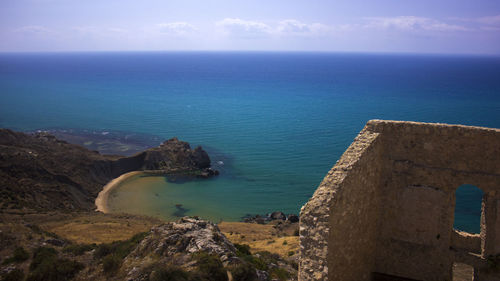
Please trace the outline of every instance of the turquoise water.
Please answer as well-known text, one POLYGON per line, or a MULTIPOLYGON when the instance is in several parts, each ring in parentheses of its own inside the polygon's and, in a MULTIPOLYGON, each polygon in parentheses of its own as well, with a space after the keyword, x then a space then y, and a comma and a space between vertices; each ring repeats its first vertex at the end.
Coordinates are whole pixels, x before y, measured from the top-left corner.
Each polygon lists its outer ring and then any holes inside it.
MULTIPOLYGON (((312 194, 326 173, 338 159, 369 119, 387 119, 453 123, 500 128, 500 57, 308 53, 216 53, 190 52, 154 53, 70 53, 48 54, 0 54, 0 126, 21 130, 68 128, 132 132, 157 135, 165 139, 175 136, 208 150, 214 163, 221 162, 222 175, 215 179, 181 184, 182 194, 213 206, 228 219, 236 219, 247 213, 257 214, 278 210, 295 214, 312 194)), ((179 201, 191 214, 196 214, 197 207, 179 201)))

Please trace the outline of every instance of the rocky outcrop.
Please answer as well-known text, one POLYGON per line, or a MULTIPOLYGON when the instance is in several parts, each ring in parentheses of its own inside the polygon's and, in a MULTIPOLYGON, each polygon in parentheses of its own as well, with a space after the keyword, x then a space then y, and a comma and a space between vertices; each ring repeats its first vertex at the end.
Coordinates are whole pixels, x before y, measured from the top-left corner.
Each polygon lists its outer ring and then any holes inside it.
POLYGON ((218 257, 222 261, 225 266, 240 261, 236 256, 236 249, 232 243, 223 235, 215 224, 195 218, 185 217, 176 222, 172 222, 160 225, 151 229, 150 236, 149 234, 127 258, 130 259, 144 258, 151 255, 158 256, 167 260, 171 260, 175 259, 181 265, 186 264, 191 258, 191 254, 202 251, 218 257))
POLYGON ((5 129, 0 129, 0 204, 0 209, 63 210, 93 209, 95 199, 104 185, 112 179, 124 173, 139 170, 156 170, 163 173, 176 173, 181 172, 207 176, 216 175, 214 171, 210 170, 210 159, 207 153, 200 147, 191 149, 189 144, 174 138, 164 142, 158 147, 153 148, 129 157, 102 155, 95 151, 91 151, 81 146, 72 144, 62 141, 47 133, 26 134, 5 129))
POLYGON ((211 163, 208 154, 200 147, 198 147, 193 150, 187 142, 180 141, 176 138, 169 139, 157 147, 149 149, 142 153, 144 156, 142 160, 142 166, 138 169, 145 170, 199 170, 209 168, 211 163))
MULTIPOLYGON (((236 247, 222 234, 217 226, 209 222, 195 218, 185 217, 176 222, 172 222, 160 225, 151 229, 150 233, 140 243, 124 260, 121 270, 122 274, 126 276, 125 280, 150 280, 151 276, 155 275, 154 271, 163 268, 176 267, 187 272, 198 274, 202 268, 207 266, 204 262, 198 258, 201 255, 210 256, 223 263, 218 266, 223 278, 217 278, 217 280, 226 280, 227 269, 235 265, 241 264, 243 261, 236 256, 236 247)), ((198 279, 202 280, 212 280, 213 276, 206 276, 198 279)), ((199 280, 195 278, 192 280, 199 280)))

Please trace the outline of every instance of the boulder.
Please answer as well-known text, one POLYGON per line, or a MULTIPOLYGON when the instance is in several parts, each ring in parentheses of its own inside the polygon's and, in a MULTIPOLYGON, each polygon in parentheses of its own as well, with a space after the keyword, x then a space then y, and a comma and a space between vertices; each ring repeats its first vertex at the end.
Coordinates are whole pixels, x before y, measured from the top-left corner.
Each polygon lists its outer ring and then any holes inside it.
POLYGON ((287 217, 287 221, 291 222, 289 223, 294 223, 299 222, 299 216, 294 214, 289 214, 287 217))
POLYGON ((276 212, 271 213, 269 217, 272 219, 270 220, 286 220, 286 215, 282 212, 278 211, 274 211, 276 212))

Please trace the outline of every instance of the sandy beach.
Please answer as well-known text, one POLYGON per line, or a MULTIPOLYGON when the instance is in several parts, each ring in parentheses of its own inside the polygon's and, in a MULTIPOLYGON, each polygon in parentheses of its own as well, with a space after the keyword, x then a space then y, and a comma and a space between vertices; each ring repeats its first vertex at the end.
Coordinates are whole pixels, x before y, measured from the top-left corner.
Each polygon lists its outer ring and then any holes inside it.
POLYGON ((133 171, 124 174, 112 180, 104 186, 102 190, 98 195, 95 201, 96 209, 101 212, 106 213, 110 212, 109 211, 108 206, 108 201, 109 195, 113 189, 119 186, 120 184, 134 176, 142 174, 146 174, 145 173, 144 171, 133 171))

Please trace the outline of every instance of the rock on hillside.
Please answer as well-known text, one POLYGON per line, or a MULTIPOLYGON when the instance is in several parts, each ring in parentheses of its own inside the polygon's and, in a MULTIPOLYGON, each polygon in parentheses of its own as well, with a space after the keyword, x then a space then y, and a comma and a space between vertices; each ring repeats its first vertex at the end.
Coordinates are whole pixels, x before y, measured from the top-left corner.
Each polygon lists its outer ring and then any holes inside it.
POLYGON ((161 170, 166 173, 184 171, 204 173, 210 165, 210 159, 200 146, 193 150, 188 143, 180 141, 175 138, 167 141, 158 147, 149 149, 130 157, 102 155, 95 151, 91 151, 81 146, 72 144, 62 141, 47 133, 27 134, 0 128, 0 205, 0 209, 63 210, 93 209, 95 199, 104 185, 112 179, 124 173, 137 170, 161 170))
POLYGON ((219 271, 219 275, 223 277, 216 280, 225 280, 227 273, 225 267, 243 262, 236 255, 236 249, 232 243, 221 233, 217 226, 209 222, 195 218, 184 217, 176 222, 171 222, 152 228, 150 232, 128 256, 124 260, 119 274, 127 280, 150 280, 154 271, 163 270, 174 267, 198 276, 198 280, 212 280, 213 276, 207 276, 207 272, 203 272, 203 261, 197 260, 197 255, 205 255, 213 258, 218 261, 219 266, 212 264, 210 272, 215 272, 219 271))
POLYGON ((158 257, 166 263, 173 263, 174 265, 181 266, 188 264, 191 259, 192 254, 199 252, 205 252, 211 255, 217 256, 225 266, 235 263, 241 262, 236 256, 236 249, 232 243, 222 234, 217 226, 209 222, 195 218, 184 217, 176 222, 170 222, 152 228, 149 235, 143 239, 136 249, 129 254, 124 263, 133 265, 135 260, 147 260, 148 257, 158 257))

